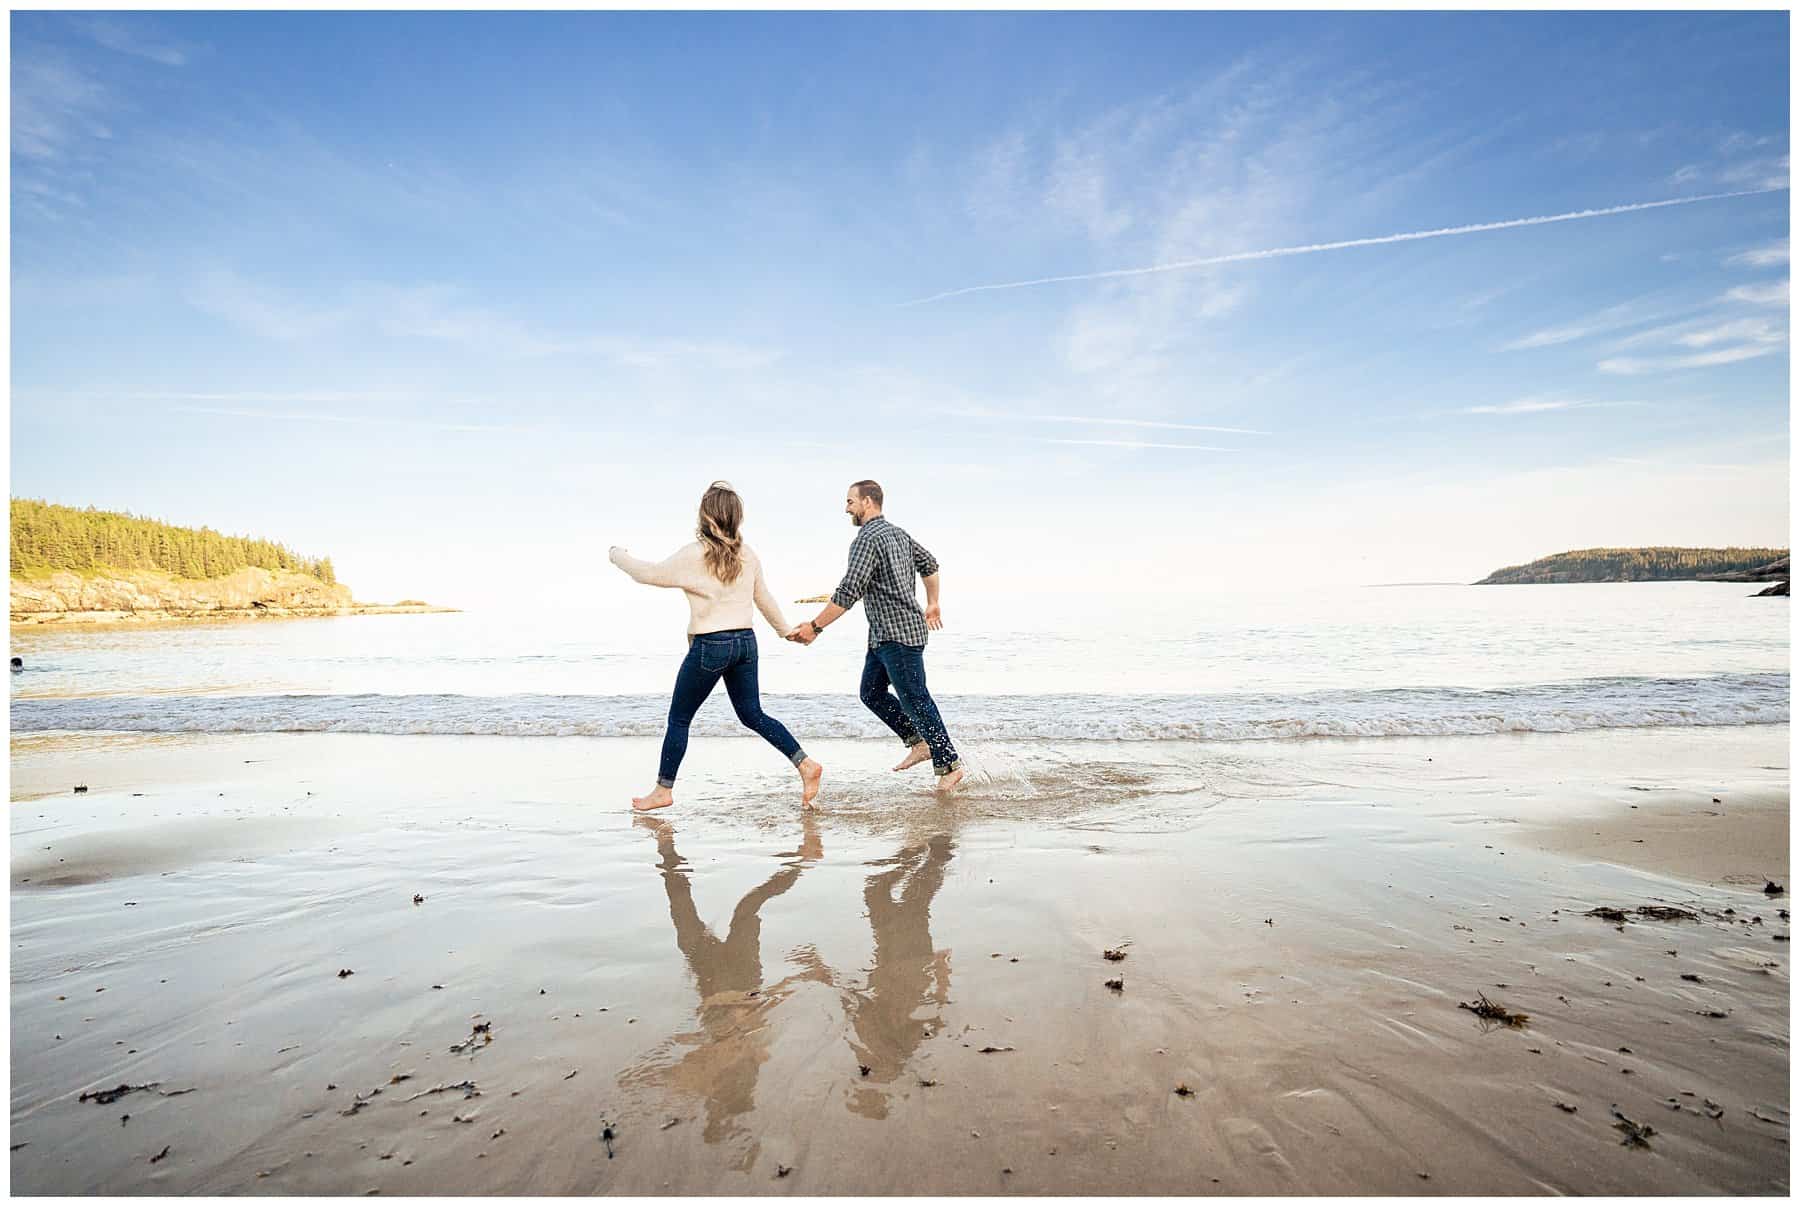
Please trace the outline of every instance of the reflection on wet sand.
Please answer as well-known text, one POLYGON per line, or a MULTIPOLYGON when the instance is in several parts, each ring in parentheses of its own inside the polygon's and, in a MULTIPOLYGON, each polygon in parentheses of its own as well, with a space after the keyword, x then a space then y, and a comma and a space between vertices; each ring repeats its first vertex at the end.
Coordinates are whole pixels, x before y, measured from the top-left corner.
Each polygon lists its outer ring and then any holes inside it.
POLYGON ((874 938, 874 956, 865 986, 845 988, 844 999, 852 1033, 849 1041, 867 1075, 851 1096, 850 1109, 867 1118, 884 1118, 887 1112, 888 1094, 875 1087, 891 1084, 902 1072, 920 1043, 942 1026, 941 1009, 949 1001, 950 951, 934 951, 930 930, 930 904, 941 887, 955 845, 948 834, 938 834, 922 844, 905 847, 896 856, 870 864, 878 870, 866 880, 864 899, 874 938), (937 1008, 928 1018, 917 1017, 921 1004, 937 1008))
POLYGON ((790 890, 806 866, 824 855, 814 818, 806 818, 799 848, 783 854, 784 867, 742 898, 734 910, 725 939, 718 938, 700 917, 693 900, 687 865, 674 846, 674 827, 662 819, 640 816, 634 823, 654 834, 677 943, 694 976, 700 1001, 697 1030, 672 1036, 634 1070, 623 1075, 622 1084, 654 1087, 704 1099, 706 1115, 704 1137, 710 1144, 730 1140, 745 1144, 737 1169, 749 1169, 760 1149, 737 1120, 753 1108, 757 1077, 769 1054, 769 1013, 803 981, 831 983, 831 972, 810 948, 797 949, 788 956, 801 969, 766 989, 762 985, 760 909, 769 901, 790 890))
POLYGON ((808 864, 824 857, 816 819, 808 816, 798 849, 782 853, 783 867, 740 899, 723 940, 702 921, 694 903, 688 866, 676 849, 674 828, 665 819, 642 817, 635 824, 656 836, 660 868, 679 947, 693 975, 699 998, 696 1029, 672 1036, 620 1079, 626 1087, 654 1089, 704 1101, 704 1138, 710 1143, 730 1142, 743 1148, 735 1168, 750 1169, 760 1148, 741 1118, 754 1108, 758 1076, 770 1053, 774 1010, 805 982, 836 988, 847 1024, 847 1040, 857 1064, 867 1069, 852 1088, 847 1106, 856 1114, 875 1120, 887 1116, 890 1086, 902 1075, 919 1044, 942 1027, 941 1009, 949 1000, 950 952, 934 950, 929 924, 931 902, 941 887, 955 846, 949 833, 906 844, 893 856, 872 862, 862 895, 873 934, 873 961, 861 983, 847 983, 807 944, 785 956, 796 970, 773 985, 763 986, 760 912, 764 904, 792 888, 808 864))

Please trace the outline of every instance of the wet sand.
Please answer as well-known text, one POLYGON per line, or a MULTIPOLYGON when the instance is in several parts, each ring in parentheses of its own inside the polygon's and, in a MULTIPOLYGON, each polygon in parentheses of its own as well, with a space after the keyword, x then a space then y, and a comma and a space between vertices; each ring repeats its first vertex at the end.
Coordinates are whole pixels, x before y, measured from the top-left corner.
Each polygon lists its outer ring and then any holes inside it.
POLYGON ((697 741, 674 809, 646 821, 620 807, 649 783, 655 743, 637 740, 388 737, 24 738, 13 742, 11 1189, 16 1193, 1494 1193, 1786 1193, 1788 1178, 1788 898, 1759 891, 1787 874, 1788 729, 1767 728, 1288 743, 998 745, 971 751, 977 782, 951 805, 933 800, 925 771, 895 777, 888 745, 822 742, 826 812, 803 819, 791 770, 754 741, 697 741), (1693 910, 1693 920, 1607 922, 1587 910, 1653 904, 1693 910), (1521 1029, 1492 1024, 1457 1006, 1482 994, 1530 1017, 1521 1029), (1654 1132, 1629 1146, 1614 1111, 1654 1132), (81 1093, 149 1084, 103 1105, 81 1093))

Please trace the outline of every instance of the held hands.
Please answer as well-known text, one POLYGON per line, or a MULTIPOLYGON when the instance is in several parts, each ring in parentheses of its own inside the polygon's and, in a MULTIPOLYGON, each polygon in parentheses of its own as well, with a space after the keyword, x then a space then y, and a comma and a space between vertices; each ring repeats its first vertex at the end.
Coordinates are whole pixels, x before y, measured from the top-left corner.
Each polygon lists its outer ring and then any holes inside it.
POLYGON ((925 607, 924 614, 928 628, 933 631, 940 630, 943 626, 941 614, 941 608, 936 602, 925 607))
POLYGON ((818 637, 818 632, 807 622, 796 626, 785 635, 785 639, 805 646, 811 644, 818 637))

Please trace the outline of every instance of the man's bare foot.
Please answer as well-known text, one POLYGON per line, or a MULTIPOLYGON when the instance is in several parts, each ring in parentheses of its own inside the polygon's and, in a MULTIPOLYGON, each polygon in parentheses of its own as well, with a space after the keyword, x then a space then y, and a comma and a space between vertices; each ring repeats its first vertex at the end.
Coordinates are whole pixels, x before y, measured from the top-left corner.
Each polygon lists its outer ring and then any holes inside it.
POLYGON ((803 789, 802 806, 806 809, 815 808, 814 801, 820 789, 823 770, 822 765, 812 758, 806 758, 799 766, 803 789))
POLYGON ((903 760, 892 769, 896 771, 903 771, 928 760, 930 756, 928 745, 921 742, 911 747, 903 760))
POLYGON ((964 780, 965 773, 964 769, 959 768, 939 778, 936 784, 936 790, 940 792, 947 792, 956 788, 964 780))
POLYGON ((672 790, 659 785, 651 792, 641 797, 633 798, 632 805, 634 810, 641 813, 668 807, 674 803, 672 790))

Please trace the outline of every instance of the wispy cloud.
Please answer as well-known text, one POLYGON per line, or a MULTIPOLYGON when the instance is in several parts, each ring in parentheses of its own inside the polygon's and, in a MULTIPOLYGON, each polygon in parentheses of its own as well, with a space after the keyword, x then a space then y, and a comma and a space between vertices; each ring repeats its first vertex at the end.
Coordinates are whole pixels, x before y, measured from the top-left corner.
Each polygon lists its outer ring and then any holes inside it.
POLYGON ((1787 187, 1789 179, 1789 156, 1782 155, 1777 157, 1768 157, 1753 159, 1728 166, 1719 173, 1719 181, 1729 185, 1741 185, 1759 189, 1778 189, 1787 187))
MULTIPOLYGON (((1275 242, 1328 169, 1321 161, 1322 125, 1349 136, 1332 103, 1296 85, 1294 64, 1237 61, 1182 89, 1129 102, 1075 123, 1037 121, 992 142, 979 164, 976 211, 1004 225, 1008 241, 1074 242, 1084 262, 1193 257, 1275 242)), ((1213 322, 1230 314, 1249 293, 1245 284, 1199 274, 1125 281, 1122 288, 1094 292, 1060 318, 1055 348, 1068 371, 1089 378, 1089 396, 1134 405, 1171 403, 1170 368, 1208 339, 1213 322)))
POLYGON ((1588 401, 1553 398, 1528 397, 1501 404, 1480 405, 1463 408, 1457 413, 1475 415, 1519 415, 1579 409, 1634 407, 1646 406, 1644 402, 1633 400, 1588 401))
POLYGON ((192 306, 256 335, 281 341, 297 341, 318 335, 345 324, 351 316, 341 307, 321 307, 300 301, 282 292, 263 288, 230 271, 211 271, 202 274, 189 284, 185 291, 185 300, 192 306))
POLYGON ((1731 256, 1724 262, 1728 265, 1737 265, 1753 267, 1772 267, 1789 263, 1789 240, 1784 238, 1764 245, 1741 252, 1731 256))
POLYGON ((470 423, 456 423, 400 417, 331 414, 319 412, 283 412, 221 407, 178 406, 170 408, 172 412, 249 419, 263 421, 296 422, 335 425, 399 427, 446 432, 479 433, 504 432, 529 432, 542 430, 533 426, 470 423))
POLYGON ((113 134, 105 118, 111 106, 107 89, 98 81, 50 52, 28 53, 15 46, 12 64, 11 115, 12 152, 29 160, 52 161, 66 157, 74 144, 87 139, 110 139, 113 134))
POLYGON ((1042 443, 1056 444, 1141 449, 1158 449, 1221 452, 1236 452, 1241 450, 1222 447, 1187 444, 1114 440, 1039 438, 1042 443))
POLYGON ((729 343, 617 333, 569 333, 548 331, 495 308, 468 301, 465 289, 439 285, 400 286, 375 283, 355 284, 330 301, 316 301, 246 279, 231 271, 213 271, 196 278, 186 290, 186 300, 198 309, 262 337, 295 344, 358 331, 375 331, 394 337, 432 341, 517 360, 555 356, 593 356, 633 370, 658 370, 700 364, 729 371, 743 372, 768 365, 782 356, 780 350, 729 343))
POLYGON ((1027 191, 1028 147, 1022 131, 1012 131, 994 140, 975 155, 974 180, 966 205, 970 216, 978 220, 1003 224, 1017 222, 1021 213, 1030 203, 1027 191))
POLYGON ((1024 289, 1054 284, 1128 278, 1230 264, 1481 233, 1566 222, 1587 220, 1676 206, 1682 206, 1782 191, 1787 187, 1783 184, 1706 195, 1642 202, 1563 213, 1312 244, 1256 250, 1182 260, 1142 267, 1060 275, 958 288, 900 303, 902 307, 920 306, 978 293, 1024 289))
POLYGON ((1738 131, 1720 141, 1712 158, 1686 164, 1676 170, 1668 179, 1675 187, 1776 189, 1787 187, 1789 176, 1789 155, 1771 153, 1778 140, 1773 136, 1754 137, 1738 131))
POLYGON ((372 315, 381 329, 395 336, 441 341, 508 357, 540 357, 559 350, 560 341, 509 315, 486 306, 466 302, 460 289, 438 286, 401 287, 377 286, 360 288, 348 302, 353 313, 372 315))
POLYGON ((1719 366, 1772 355, 1782 349, 1778 344, 1752 344, 1727 348, 1686 356, 1642 358, 1611 358, 1600 361, 1596 368, 1603 372, 1620 375, 1635 375, 1719 366))
POLYGON ((287 391, 141 391, 118 395, 123 399, 133 401, 164 402, 266 404, 385 405, 428 402, 444 406, 474 405, 473 400, 446 398, 438 394, 426 394, 412 390, 291 390, 287 391))
POLYGON ((90 311, 95 308, 128 303, 140 303, 154 296, 155 279, 148 274, 128 273, 86 276, 48 273, 13 276, 13 303, 14 307, 78 308, 90 311))
POLYGON ((179 67, 188 63, 188 52, 181 47, 147 35, 116 20, 95 17, 72 20, 73 27, 104 48, 170 66, 179 67))
POLYGON ((1480 291, 1465 298, 1458 303, 1460 310, 1472 311, 1484 308, 1500 298, 1520 288, 1520 282, 1513 282, 1480 291))
POLYGON ((1742 342, 1776 344, 1784 343, 1787 338, 1786 330, 1768 318, 1750 318, 1730 321, 1707 327, 1686 331, 1674 337, 1675 344, 1691 348, 1703 348, 1724 343, 1742 342))
POLYGON ((1114 426, 1150 429, 1208 432, 1263 436, 1272 435, 1268 431, 1235 427, 1128 418, 1060 415, 1022 414, 982 408, 943 409, 939 413, 954 417, 1011 420, 1024 422, 1114 426))
POLYGON ((1665 354, 1615 356, 1600 360, 1596 367, 1602 372, 1617 375, 1636 375, 1708 368, 1761 358, 1781 350, 1789 340, 1786 324, 1763 314, 1743 318, 1741 309, 1732 317, 1731 303, 1747 303, 1758 306, 1785 305, 1789 294, 1786 279, 1777 283, 1738 287, 1708 303, 1699 313, 1683 321, 1642 331, 1614 341, 1608 351, 1648 349, 1665 354))
POLYGON ((1637 326, 1666 316, 1666 311, 1647 308, 1642 299, 1605 308, 1584 317, 1558 326, 1540 329, 1500 346, 1502 351, 1519 351, 1560 345, 1637 326))
POLYGON ((1732 288, 1724 296, 1724 300, 1758 305, 1787 306, 1789 299, 1789 281, 1784 279, 1778 282, 1740 286, 1732 288))
POLYGON ((714 341, 605 335, 583 338, 569 343, 569 349, 595 353, 618 364, 639 369, 656 369, 701 362, 729 371, 747 371, 765 367, 781 359, 785 355, 780 349, 714 341))

